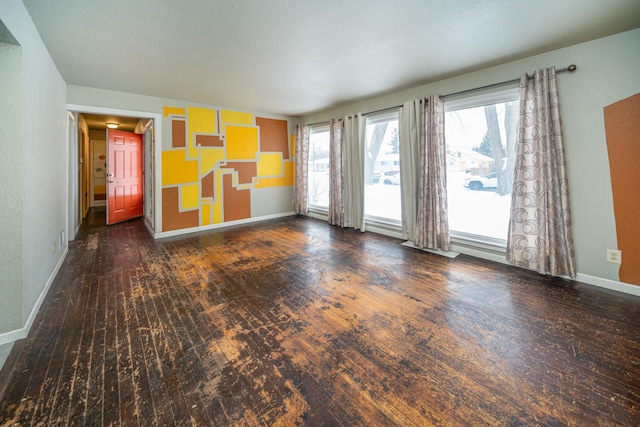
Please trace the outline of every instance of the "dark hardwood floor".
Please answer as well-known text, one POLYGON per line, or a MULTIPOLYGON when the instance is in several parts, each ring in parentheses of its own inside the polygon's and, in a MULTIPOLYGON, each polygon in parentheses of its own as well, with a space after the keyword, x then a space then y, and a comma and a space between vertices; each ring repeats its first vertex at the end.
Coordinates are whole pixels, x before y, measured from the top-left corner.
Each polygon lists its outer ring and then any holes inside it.
POLYGON ((640 424, 640 298, 599 289, 465 256, 451 259, 400 246, 400 241, 378 235, 337 228, 317 220, 292 217, 154 242, 139 220, 106 227, 95 212, 70 247, 69 254, 33 326, 0 406, 1 425, 130 425, 267 426, 321 425, 554 426, 634 426, 640 424))

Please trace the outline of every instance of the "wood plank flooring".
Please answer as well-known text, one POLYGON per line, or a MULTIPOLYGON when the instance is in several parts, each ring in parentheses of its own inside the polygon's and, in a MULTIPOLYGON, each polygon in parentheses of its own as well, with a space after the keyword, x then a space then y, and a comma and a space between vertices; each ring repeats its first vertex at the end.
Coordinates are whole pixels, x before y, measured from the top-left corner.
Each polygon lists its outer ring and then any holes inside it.
POLYGON ((0 425, 72 425, 323 426, 479 426, 634 426, 640 424, 640 299, 461 255, 455 260, 401 246, 399 240, 330 226, 318 220, 293 217, 157 241, 151 239, 140 220, 105 227, 97 215, 82 228, 34 324, 0 406, 0 425))

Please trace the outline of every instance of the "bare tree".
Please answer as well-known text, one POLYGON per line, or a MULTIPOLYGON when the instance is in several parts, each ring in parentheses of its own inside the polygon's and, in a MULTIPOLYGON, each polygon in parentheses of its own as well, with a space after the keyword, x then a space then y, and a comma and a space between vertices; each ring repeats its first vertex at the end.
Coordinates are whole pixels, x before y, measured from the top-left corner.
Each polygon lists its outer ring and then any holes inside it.
POLYGON ((375 125, 370 143, 366 149, 365 174, 365 184, 373 184, 373 174, 377 158, 378 157, 383 140, 385 134, 388 126, 388 122, 383 122, 375 125))
POLYGON ((497 193, 501 195, 510 194, 512 190, 513 178, 513 167, 515 159, 515 143, 517 136, 517 122, 519 111, 515 101, 505 103, 504 125, 506 142, 503 145, 495 103, 484 107, 487 126, 487 133, 484 137, 490 142, 491 152, 491 156, 494 160, 494 166, 497 178, 497 193))
POLYGON ((506 138, 506 156, 507 162, 505 166, 504 185, 507 190, 506 194, 510 193, 513 186, 513 171, 515 163, 515 157, 517 133, 517 123, 519 115, 519 109, 516 101, 514 101, 505 103, 505 110, 504 123, 506 138))
POLYGON ((496 190, 500 195, 509 194, 510 190, 506 187, 503 160, 505 157, 505 151, 502 142, 496 108, 494 104, 484 106, 485 115, 487 126, 487 136, 491 147, 491 151, 494 162, 494 166, 497 178, 497 188, 496 190))

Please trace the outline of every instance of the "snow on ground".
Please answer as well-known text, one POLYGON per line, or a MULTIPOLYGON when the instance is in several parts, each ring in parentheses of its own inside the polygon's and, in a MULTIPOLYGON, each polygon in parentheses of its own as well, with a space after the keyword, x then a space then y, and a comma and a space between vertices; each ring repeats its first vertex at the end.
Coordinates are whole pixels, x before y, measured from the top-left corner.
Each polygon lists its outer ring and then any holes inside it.
MULTIPOLYGON (((463 172, 448 173, 447 182, 447 192, 450 230, 506 240, 511 199, 510 195, 502 196, 498 195, 494 189, 479 191, 471 190, 463 186, 464 178, 468 175, 463 172)), ((365 186, 365 214, 373 216, 401 221, 401 194, 399 185, 388 185, 380 183, 365 186)), ((309 193, 311 203, 328 206, 328 174, 324 172, 309 172, 316 177, 310 177, 309 193), (311 183, 315 180, 318 184, 311 183), (315 195, 316 201, 313 201, 315 195)))

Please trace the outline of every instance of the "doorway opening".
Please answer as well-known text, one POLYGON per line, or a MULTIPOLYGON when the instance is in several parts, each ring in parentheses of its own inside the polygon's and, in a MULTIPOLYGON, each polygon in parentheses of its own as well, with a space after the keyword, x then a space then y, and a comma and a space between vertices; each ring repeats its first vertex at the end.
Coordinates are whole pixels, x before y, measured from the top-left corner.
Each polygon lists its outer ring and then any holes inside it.
POLYGON ((75 237, 81 223, 88 221, 109 224, 139 217, 143 217, 148 230, 154 235, 155 213, 155 203, 154 190, 156 186, 155 178, 156 142, 160 133, 158 128, 160 115, 94 107, 69 106, 70 117, 76 117, 77 144, 70 144, 70 153, 72 172, 70 186, 76 189, 69 193, 75 195, 69 206, 70 218, 74 218, 75 237), (136 166, 132 168, 130 164, 123 165, 123 150, 110 150, 110 146, 114 146, 126 139, 128 146, 130 141, 136 141, 138 151, 126 154, 127 160, 134 159, 136 166), (134 184, 127 184, 126 192, 120 176, 113 176, 124 171, 136 173, 139 180, 134 184), (127 202, 134 200, 135 209, 127 211, 129 216, 123 216, 121 212, 115 214, 113 208, 119 207, 125 198, 127 202), (110 170, 116 166, 118 170, 110 170))

